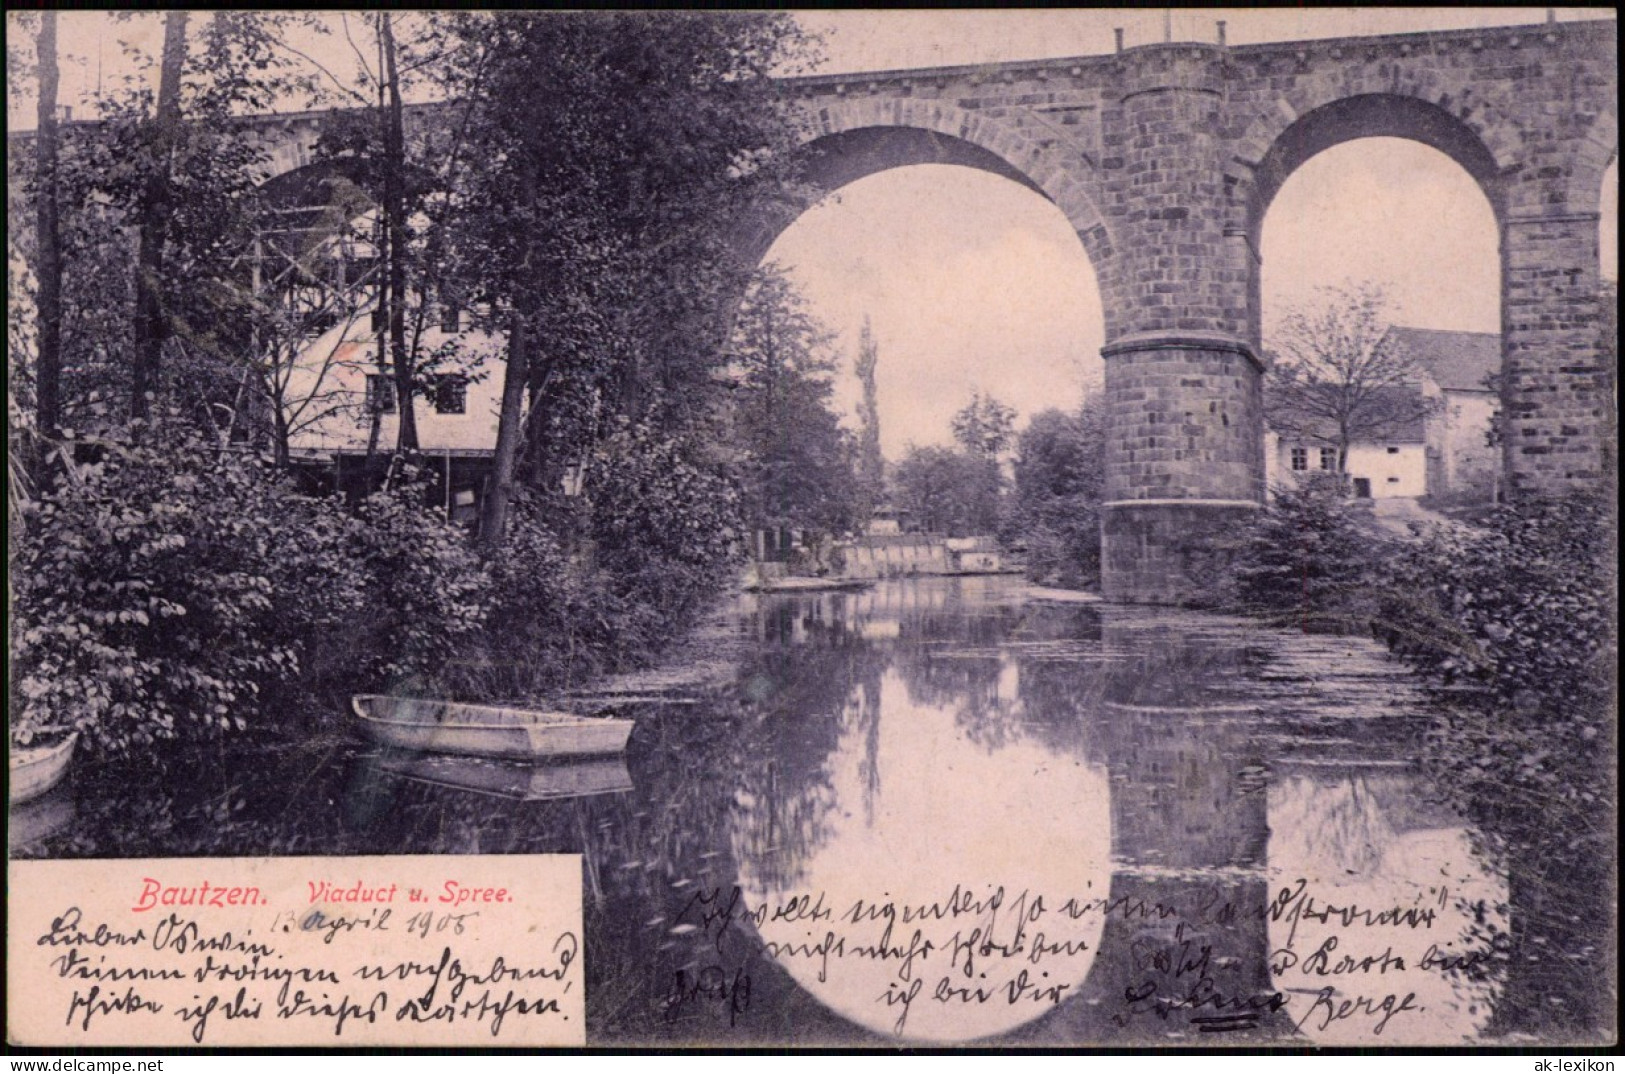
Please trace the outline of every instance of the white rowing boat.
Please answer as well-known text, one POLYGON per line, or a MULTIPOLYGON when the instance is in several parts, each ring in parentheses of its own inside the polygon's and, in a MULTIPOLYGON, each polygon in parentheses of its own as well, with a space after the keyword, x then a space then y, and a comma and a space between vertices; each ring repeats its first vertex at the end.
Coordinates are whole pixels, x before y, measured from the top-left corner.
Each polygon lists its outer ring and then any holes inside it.
POLYGON ((630 720, 605 717, 591 717, 506 706, 470 704, 429 699, 356 694, 351 704, 366 733, 382 744, 407 750, 523 760, 614 754, 623 751, 635 723, 630 720))
POLYGON ((70 763, 78 736, 76 731, 54 745, 11 749, 9 763, 9 800, 13 805, 39 797, 61 781, 70 763))

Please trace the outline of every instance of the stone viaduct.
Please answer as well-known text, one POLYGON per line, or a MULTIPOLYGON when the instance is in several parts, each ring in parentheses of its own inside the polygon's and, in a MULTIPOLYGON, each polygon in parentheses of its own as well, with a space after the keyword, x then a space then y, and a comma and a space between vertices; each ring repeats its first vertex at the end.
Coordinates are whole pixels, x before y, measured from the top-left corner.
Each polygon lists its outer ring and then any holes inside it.
POLYGON ((1103 557, 1106 596, 1128 601, 1178 601, 1203 563, 1189 537, 1211 531, 1216 521, 1254 509, 1263 499, 1259 274, 1261 225, 1272 199, 1290 174, 1314 154, 1348 140, 1376 136, 1409 138, 1441 150, 1476 179, 1496 213, 1501 252, 1505 470, 1513 491, 1553 490, 1594 481, 1614 462, 1603 449, 1613 408, 1611 370, 1598 364, 1599 204, 1605 170, 1617 150, 1616 25, 1592 22, 1227 47, 1210 43, 1163 43, 1082 59, 805 78, 792 85, 808 112, 816 176, 833 186, 888 167, 934 161, 985 168, 1037 190, 1065 213, 1097 273, 1106 320, 1105 369, 1110 421, 1103 557))
MULTIPOLYGON (((925 163, 959 164, 1002 175, 1041 194, 1064 212, 1097 274, 1106 318, 1105 369, 1110 418, 1103 537, 1104 589, 1112 600, 1177 603, 1208 565, 1195 538, 1257 507, 1264 499, 1259 281, 1261 224, 1275 194, 1299 164, 1338 143, 1373 136, 1410 138, 1445 153, 1475 179, 1493 208, 1500 229, 1504 467, 1512 492, 1553 491, 1597 481, 1612 465, 1613 370, 1599 359, 1599 207, 1605 171, 1617 152, 1617 25, 1611 20, 1238 46, 1188 42, 1145 45, 1104 56, 797 78, 784 86, 803 114, 811 180, 828 191, 880 170, 925 163)), ((258 117, 276 173, 294 173, 308 165, 321 114, 258 117)), ((741 240, 750 255, 763 254, 789 218, 756 223, 741 240)), ((435 105, 412 110, 412 122, 434 122, 435 105)))

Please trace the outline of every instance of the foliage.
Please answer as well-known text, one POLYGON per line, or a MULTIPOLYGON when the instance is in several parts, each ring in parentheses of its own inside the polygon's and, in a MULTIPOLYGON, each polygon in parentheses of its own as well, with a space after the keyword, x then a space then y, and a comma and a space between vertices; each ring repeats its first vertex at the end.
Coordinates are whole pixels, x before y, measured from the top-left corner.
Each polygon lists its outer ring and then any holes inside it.
POLYGON ((1387 553, 1386 540, 1367 516, 1346 497, 1335 475, 1317 475, 1295 487, 1277 490, 1271 501, 1237 532, 1214 543, 1231 545, 1232 569, 1218 584, 1220 603, 1293 621, 1307 629, 1367 630, 1374 609, 1374 578, 1387 553))
POLYGON ((830 336, 807 311, 805 301, 778 269, 769 266, 759 274, 735 318, 732 352, 739 383, 734 404, 736 441, 743 453, 742 468, 746 515, 754 528, 791 527, 830 533, 845 532, 855 524, 858 494, 851 447, 830 404, 835 363, 829 350, 830 336))
POLYGON ((24 506, 25 531, 13 544, 15 698, 22 703, 13 734, 24 743, 41 729, 80 728, 100 747, 116 752, 149 751, 161 740, 206 738, 250 728, 270 712, 286 718, 318 697, 389 685, 436 670, 483 622, 488 579, 458 528, 444 521, 411 486, 372 496, 352 514, 338 500, 304 497, 272 467, 250 454, 220 450, 178 429, 137 424, 119 439, 101 438, 84 444, 59 480, 24 506))
POLYGON ((70 465, 71 473, 27 507, 27 531, 13 550, 15 688, 23 710, 14 732, 22 742, 39 729, 77 727, 106 749, 125 751, 150 747, 159 739, 208 736, 245 728, 268 693, 293 683, 317 636, 360 608, 361 584, 341 546, 343 527, 332 505, 298 498, 255 459, 235 454, 215 454, 193 439, 148 432, 150 439, 98 440, 80 450, 87 461, 70 465))
POLYGON ((1101 507, 1104 491, 1105 415, 1099 398, 1090 398, 1077 413, 1048 410, 1035 415, 1020 436, 1015 467, 1014 503, 1006 524, 1010 540, 1026 545, 1029 576, 1040 583, 1080 588, 1099 584, 1101 507))
POLYGON ((1393 571, 1381 623, 1391 646, 1438 691, 1442 713, 1429 738, 1426 759, 1436 778, 1461 792, 1491 851, 1508 863, 1515 910, 1507 949, 1512 971, 1496 1015, 1497 1030, 1551 1036, 1596 1031, 1610 1016, 1601 982, 1609 977, 1613 945, 1597 935, 1602 923, 1615 918, 1612 896, 1616 830, 1607 810, 1617 801, 1614 675, 1617 667, 1614 512, 1609 498, 1595 493, 1517 502, 1491 511, 1482 528, 1435 530, 1400 557, 1393 571))
POLYGON ((547 418, 526 423, 522 470, 533 487, 550 486, 623 416, 705 444, 719 399, 718 373, 725 362, 726 323, 751 271, 729 241, 737 224, 760 199, 782 197, 794 134, 769 73, 804 47, 793 20, 777 13, 695 12, 472 13, 445 18, 447 42, 467 59, 447 69, 446 96, 466 102, 467 166, 454 179, 468 221, 447 249, 458 286, 522 321, 530 340, 544 340, 522 369, 529 409, 547 418))
POLYGON ((1480 939, 1494 947, 1503 988, 1491 1029, 1548 1038, 1593 1032, 1609 1019, 1604 988, 1612 945, 1597 934, 1614 917, 1612 895, 1615 829, 1607 810, 1616 801, 1614 695, 1616 659, 1613 504, 1599 493, 1517 502, 1488 511, 1475 524, 1432 527, 1408 539, 1378 539, 1328 481, 1279 495, 1239 539, 1230 602, 1316 625, 1369 628, 1421 676, 1436 702, 1422 757, 1433 778, 1465 807, 1486 853, 1506 870, 1511 886, 1511 927, 1505 936, 1484 925, 1480 939))
POLYGON ((1396 596, 1383 608, 1383 622, 1398 653, 1436 682, 1473 693, 1484 707, 1510 710, 1540 722, 1607 710, 1613 609, 1610 588, 1598 583, 1612 575, 1612 511, 1600 497, 1578 495, 1554 501, 1518 501, 1490 512, 1481 528, 1435 529, 1425 541, 1408 546, 1394 564, 1389 590, 1396 596))
POLYGON ((1357 441, 1390 439, 1434 414, 1437 403, 1421 394, 1419 385, 1426 372, 1418 360, 1390 336, 1386 297, 1378 286, 1367 283, 1341 288, 1322 288, 1316 308, 1289 313, 1270 342, 1279 360, 1270 373, 1266 394, 1268 422, 1285 439, 1337 448, 1339 474, 1345 470, 1350 445, 1357 441))
MULTIPOLYGON (((164 180, 160 268, 153 279, 164 349, 165 377, 152 387, 159 401, 184 412, 202 428, 213 429, 223 413, 241 411, 239 366, 252 342, 243 325, 242 293, 247 282, 243 259, 255 219, 254 193, 263 157, 255 132, 231 122, 232 117, 285 101, 302 83, 273 45, 277 28, 298 16, 253 12, 221 12, 198 17, 188 38, 179 96, 182 123, 160 133, 152 119, 152 92, 142 75, 113 86, 98 99, 99 122, 63 128, 57 168, 63 271, 61 315, 63 420, 73 428, 110 427, 105 415, 132 410, 132 359, 139 321, 136 308, 137 254, 132 228, 150 204, 154 182, 164 180)), ((32 189, 32 161, 18 157, 9 162, 14 179, 32 189)), ((16 245, 31 261, 37 256, 37 237, 26 233, 16 245)))
POLYGON ((567 553, 564 541, 547 520, 560 517, 555 505, 522 495, 504 534, 504 542, 487 561, 491 582, 482 631, 451 660, 438 679, 450 696, 480 700, 505 700, 541 694, 590 676, 611 661, 619 640, 611 610, 618 605, 595 583, 600 578, 585 564, 567 553))
POLYGON ((893 478, 899 505, 927 532, 959 536, 994 533, 998 527, 1000 507, 1000 474, 995 460, 936 446, 922 447, 911 445, 896 468, 893 478))
POLYGON ((951 423, 954 439, 965 451, 977 456, 993 459, 1003 454, 1013 443, 1016 411, 991 395, 982 395, 980 391, 975 391, 969 403, 954 415, 951 423))
POLYGON ((695 458, 691 450, 679 440, 647 424, 624 423, 595 450, 588 467, 585 487, 589 505, 587 532, 596 550, 597 566, 608 575, 607 592, 623 619, 627 656, 654 651, 728 579, 745 542, 738 489, 717 468, 695 458))
POLYGON ((363 676, 393 689, 412 679, 432 673, 479 631, 485 620, 489 578, 461 528, 424 504, 432 476, 425 474, 423 487, 411 479, 367 497, 358 509, 349 549, 362 570, 367 599, 352 647, 357 650, 356 669, 363 676))

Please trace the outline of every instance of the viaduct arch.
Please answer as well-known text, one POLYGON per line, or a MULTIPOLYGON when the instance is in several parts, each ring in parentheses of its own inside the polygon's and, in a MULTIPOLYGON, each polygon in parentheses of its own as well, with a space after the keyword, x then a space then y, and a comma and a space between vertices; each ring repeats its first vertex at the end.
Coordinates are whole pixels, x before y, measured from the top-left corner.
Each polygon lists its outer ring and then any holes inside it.
MULTIPOLYGON (((1600 345, 1599 210, 1604 173, 1617 152, 1617 24, 1600 20, 1242 46, 1184 42, 1141 46, 1106 56, 795 78, 782 85, 802 117, 812 180, 832 189, 878 170, 918 163, 958 163, 1003 175, 1044 195, 1064 212, 1096 270, 1106 319, 1107 497, 1102 528, 1104 593, 1121 602, 1178 603, 1215 565, 1193 539, 1256 509, 1264 500, 1258 234, 1270 201, 1293 170, 1323 148, 1376 135, 1409 138, 1443 151, 1475 178, 1495 208, 1501 251, 1503 469, 1512 493, 1553 492, 1597 483, 1612 464, 1613 370, 1600 345)), ((267 179, 308 166, 324 114, 251 117, 268 153, 267 179)), ((746 254, 762 255, 792 216, 758 220, 742 240, 746 254)), ((441 121, 442 105, 408 107, 408 137, 441 121)))
POLYGON ((1323 149, 1366 136, 1403 137, 1443 151, 1479 183, 1496 213, 1501 248, 1504 470, 1513 493, 1555 491, 1597 483, 1607 465, 1614 371, 1600 358, 1599 194, 1617 145, 1617 28, 1608 21, 1225 47, 1209 43, 1165 43, 1089 58, 802 78, 786 84, 806 116, 815 179, 838 185, 883 168, 926 162, 962 163, 1007 176, 1048 197, 1066 214, 1097 271, 1106 321, 1107 495, 1103 525, 1103 584, 1109 599, 1178 603, 1214 564, 1193 539, 1257 508, 1264 498, 1259 231, 1271 200, 1296 168, 1323 149))

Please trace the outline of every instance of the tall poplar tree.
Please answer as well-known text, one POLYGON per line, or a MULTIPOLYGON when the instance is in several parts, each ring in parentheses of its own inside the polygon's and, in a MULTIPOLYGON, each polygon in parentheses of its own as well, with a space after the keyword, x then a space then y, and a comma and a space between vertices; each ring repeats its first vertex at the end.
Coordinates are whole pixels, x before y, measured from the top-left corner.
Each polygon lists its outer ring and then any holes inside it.
POLYGON ((866 521, 884 497, 884 465, 880 444, 880 425, 877 384, 878 348, 873 336, 870 318, 866 313, 862 324, 855 370, 861 385, 862 395, 859 405, 859 483, 864 502, 859 522, 866 521))

